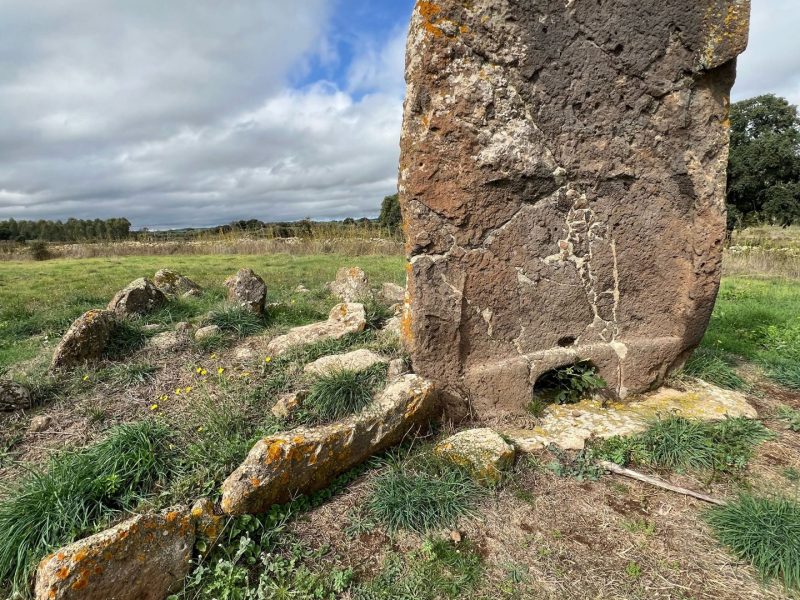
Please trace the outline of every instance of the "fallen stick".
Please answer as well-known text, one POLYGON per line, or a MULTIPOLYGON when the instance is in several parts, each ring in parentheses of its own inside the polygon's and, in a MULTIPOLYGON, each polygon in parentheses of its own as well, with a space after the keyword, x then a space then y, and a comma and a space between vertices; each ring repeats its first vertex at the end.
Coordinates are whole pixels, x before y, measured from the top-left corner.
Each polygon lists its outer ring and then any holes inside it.
POLYGON ((607 461, 599 461, 599 465, 604 469, 613 473, 646 483, 669 491, 688 496, 713 504, 720 506, 725 506, 727 502, 707 495, 684 488, 670 484, 664 481, 620 466, 614 463, 607 461))

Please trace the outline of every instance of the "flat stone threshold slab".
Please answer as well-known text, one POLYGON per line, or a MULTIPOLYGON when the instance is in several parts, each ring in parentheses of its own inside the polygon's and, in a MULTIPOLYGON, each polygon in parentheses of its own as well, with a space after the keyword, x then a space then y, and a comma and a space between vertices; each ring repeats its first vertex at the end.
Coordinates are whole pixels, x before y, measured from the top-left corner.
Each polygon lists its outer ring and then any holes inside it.
POLYGON ((748 403, 744 393, 723 389, 701 381, 694 381, 684 391, 666 387, 638 397, 629 402, 604 403, 598 399, 588 399, 575 404, 549 406, 539 424, 531 429, 497 429, 522 452, 535 452, 552 444, 566 450, 582 450, 590 438, 606 438, 631 435, 645 430, 650 422, 673 414, 692 419, 709 420, 720 420, 726 417, 738 417, 757 418, 757 411, 748 403))

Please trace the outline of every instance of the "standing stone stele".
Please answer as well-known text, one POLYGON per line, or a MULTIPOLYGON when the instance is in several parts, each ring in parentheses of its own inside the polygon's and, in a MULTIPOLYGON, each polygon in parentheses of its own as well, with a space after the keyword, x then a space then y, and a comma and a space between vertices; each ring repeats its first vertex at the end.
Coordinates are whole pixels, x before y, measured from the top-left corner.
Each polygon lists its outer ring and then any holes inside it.
POLYGON ((729 93, 735 77, 735 59, 747 46, 750 0, 473 0, 417 1, 407 46, 407 92, 401 148, 400 189, 410 267, 404 334, 417 373, 438 382, 453 406, 470 404, 478 416, 523 412, 539 376, 580 359, 592 362, 618 398, 653 388, 685 360, 704 335, 718 290, 724 236, 729 93))

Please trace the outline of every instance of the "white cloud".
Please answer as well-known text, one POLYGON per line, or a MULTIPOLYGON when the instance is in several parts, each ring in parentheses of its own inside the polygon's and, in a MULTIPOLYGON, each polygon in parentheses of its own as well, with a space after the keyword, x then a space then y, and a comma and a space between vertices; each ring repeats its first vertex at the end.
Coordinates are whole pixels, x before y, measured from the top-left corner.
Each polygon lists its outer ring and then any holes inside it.
POLYGON ((736 101, 771 92, 784 97, 794 104, 800 104, 800 35, 796 32, 800 21, 800 3, 796 0, 752 0, 752 6, 750 39, 747 51, 739 58, 737 82, 734 88, 733 97, 736 101))

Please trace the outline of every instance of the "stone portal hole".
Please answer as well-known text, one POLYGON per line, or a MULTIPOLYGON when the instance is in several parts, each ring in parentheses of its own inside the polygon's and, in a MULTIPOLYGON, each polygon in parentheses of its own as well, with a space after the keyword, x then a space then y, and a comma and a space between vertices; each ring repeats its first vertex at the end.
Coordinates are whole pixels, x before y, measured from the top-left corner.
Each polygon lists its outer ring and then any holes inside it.
POLYGON ((538 377, 534 385, 528 411, 535 416, 541 416, 545 408, 552 403, 561 405, 577 403, 607 388, 607 383, 598 373, 598 369, 591 361, 583 360, 578 360, 569 364, 549 370, 538 377))

